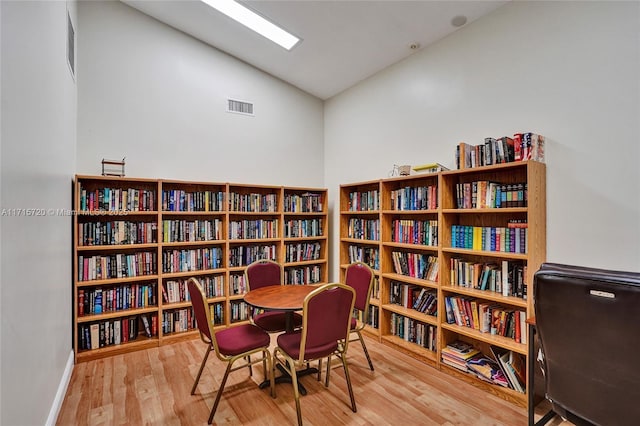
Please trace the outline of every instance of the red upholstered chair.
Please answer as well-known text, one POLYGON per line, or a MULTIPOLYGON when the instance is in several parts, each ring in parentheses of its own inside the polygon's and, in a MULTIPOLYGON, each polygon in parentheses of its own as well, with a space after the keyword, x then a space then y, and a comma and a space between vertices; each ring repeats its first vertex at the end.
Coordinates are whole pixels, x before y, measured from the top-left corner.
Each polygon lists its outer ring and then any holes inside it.
MULTIPOLYGON (((277 338, 277 345, 273 353, 274 368, 278 363, 291 375, 296 405, 298 424, 302 426, 302 418, 300 406, 296 369, 302 367, 311 361, 318 360, 335 355, 339 357, 344 369, 350 397, 352 411, 356 413, 356 405, 349 374, 346 356, 349 340, 350 321, 355 299, 355 293, 353 289, 345 285, 337 283, 330 283, 322 286, 312 292, 305 298, 303 308, 303 322, 302 329, 290 333, 280 334, 277 338)), ((326 386, 329 382, 330 362, 327 362, 326 386)))
POLYGON ((355 290, 356 297, 354 307, 356 310, 360 311, 362 320, 358 320, 355 318, 351 318, 351 333, 355 333, 356 337, 350 341, 359 340, 361 344, 368 362, 371 371, 375 371, 361 332, 368 322, 369 314, 369 305, 374 279, 374 272, 369 266, 361 262, 351 263, 346 269, 345 284, 355 290))
MULTIPOLYGON (((282 266, 274 261, 268 260, 259 260, 248 265, 245 271, 245 281, 249 290, 253 290, 267 286, 278 285, 284 285, 284 275, 282 266)), ((286 330, 286 315, 284 311, 266 311, 252 317, 253 323, 262 329, 271 333, 282 332, 286 330)), ((292 322, 293 320, 292 328, 299 328, 302 324, 302 316, 294 312, 292 322)))
POLYGON ((228 328, 214 332, 210 311, 203 289, 195 278, 190 278, 187 283, 198 328, 201 338, 208 346, 190 394, 194 394, 210 352, 214 351, 219 359, 227 363, 227 367, 216 396, 208 421, 211 424, 217 408, 228 377, 230 372, 243 368, 248 367, 251 375, 251 366, 262 361, 265 374, 271 383, 271 394, 275 397, 272 377, 271 356, 269 351, 270 337, 265 331, 252 324, 245 324, 228 328), (261 357, 253 361, 251 359, 251 354, 261 353, 261 357), (239 360, 243 360, 240 366, 233 367, 234 363, 239 360))

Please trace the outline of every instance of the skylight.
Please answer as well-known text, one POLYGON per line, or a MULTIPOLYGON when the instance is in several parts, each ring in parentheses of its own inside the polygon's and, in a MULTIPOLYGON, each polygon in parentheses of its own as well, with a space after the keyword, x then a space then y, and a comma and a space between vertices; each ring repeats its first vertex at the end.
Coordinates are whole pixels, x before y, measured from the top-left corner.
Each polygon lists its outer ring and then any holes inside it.
POLYGON ((298 43, 300 39, 242 5, 233 0, 201 0, 206 4, 226 15, 286 49, 289 50, 298 43))

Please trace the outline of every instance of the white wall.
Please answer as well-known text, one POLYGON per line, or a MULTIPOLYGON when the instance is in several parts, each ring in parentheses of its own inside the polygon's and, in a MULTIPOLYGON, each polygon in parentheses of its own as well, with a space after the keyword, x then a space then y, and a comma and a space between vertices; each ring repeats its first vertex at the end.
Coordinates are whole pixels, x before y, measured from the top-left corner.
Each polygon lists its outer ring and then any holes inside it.
MULTIPOLYGON (((66 61, 67 2, 17 2, 1 1, 1 16, 1 89, 2 103, 0 204, 5 213, 0 219, 1 239, 1 298, 1 408, 0 425, 42 425, 55 419, 56 413, 50 411, 64 390, 65 376, 70 372, 71 348, 71 217, 52 214, 48 209, 70 209, 71 185, 75 163, 76 139, 76 89, 66 61), (38 216, 12 215, 11 209, 37 209, 38 216)), ((75 17, 75 3, 69 3, 70 14, 75 17)))
MULTIPOLYGON (((333 199, 333 223, 338 223, 337 187, 341 184, 386 177, 393 164, 419 164, 438 162, 453 168, 455 147, 458 142, 481 143, 486 136, 498 137, 519 132, 533 131, 547 136, 547 261, 616 269, 640 271, 640 148, 637 138, 640 133, 640 6, 638 2, 537 2, 514 2, 456 32, 438 43, 327 101, 325 108, 325 182, 333 199)), ((338 235, 336 231, 333 241, 332 265, 337 278, 338 235)))
POLYGON ((82 35, 79 41, 78 116, 78 148, 77 171, 84 174, 101 174, 100 163, 103 158, 118 159, 126 156, 126 176, 278 185, 323 186, 323 105, 320 100, 163 24, 119 2, 105 2, 82 2, 79 6, 79 22, 82 35), (255 103, 255 117, 226 113, 227 96, 255 103))

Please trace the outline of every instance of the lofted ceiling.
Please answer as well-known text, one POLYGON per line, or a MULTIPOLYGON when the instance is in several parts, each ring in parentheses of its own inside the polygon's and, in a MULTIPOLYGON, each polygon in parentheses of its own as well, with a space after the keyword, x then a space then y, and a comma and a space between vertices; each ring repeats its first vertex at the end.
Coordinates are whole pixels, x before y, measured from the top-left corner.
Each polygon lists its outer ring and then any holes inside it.
POLYGON ((460 28, 452 25, 453 18, 466 16, 466 25, 510 1, 415 0, 411 1, 391 0, 380 1, 354 0, 331 1, 327 0, 245 1, 241 3, 302 39, 292 50, 288 51, 246 28, 197 0, 120 0, 126 4, 154 18, 324 100, 335 95, 387 67, 426 47, 460 28))

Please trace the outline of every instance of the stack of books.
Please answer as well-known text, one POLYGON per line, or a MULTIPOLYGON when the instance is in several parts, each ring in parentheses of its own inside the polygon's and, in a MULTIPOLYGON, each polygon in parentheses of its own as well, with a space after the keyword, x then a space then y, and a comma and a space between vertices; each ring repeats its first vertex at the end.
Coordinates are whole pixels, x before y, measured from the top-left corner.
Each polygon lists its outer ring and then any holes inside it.
POLYGON ((480 351, 468 343, 460 340, 449 343, 446 347, 442 349, 442 362, 445 364, 465 372, 469 371, 467 364, 467 360, 480 353, 480 351))
POLYGON ((509 382, 502 369, 496 361, 487 357, 483 354, 479 353, 466 361, 468 369, 479 378, 485 381, 505 387, 510 387, 509 382))

